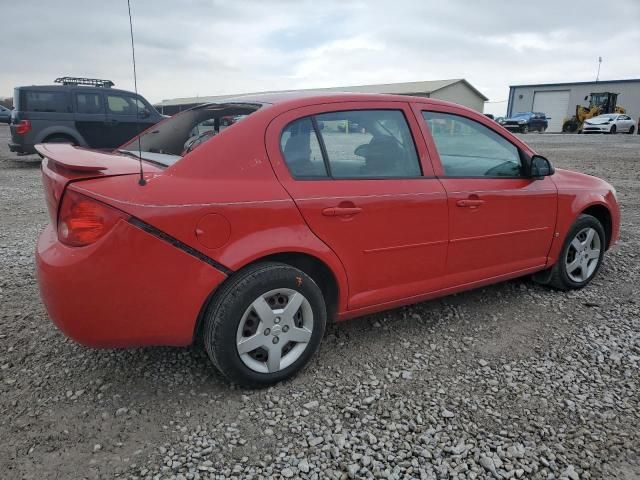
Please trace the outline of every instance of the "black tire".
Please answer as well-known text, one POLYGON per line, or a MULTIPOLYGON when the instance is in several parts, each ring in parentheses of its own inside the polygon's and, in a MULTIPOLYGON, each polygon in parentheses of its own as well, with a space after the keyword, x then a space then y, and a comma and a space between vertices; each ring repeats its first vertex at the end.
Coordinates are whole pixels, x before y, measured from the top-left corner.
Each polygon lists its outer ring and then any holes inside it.
POLYGON ((526 125, 521 128, 521 133, 526 134, 529 132, 529 127, 526 125))
POLYGON ((578 132, 579 134, 579 124, 574 120, 567 120, 567 121, 563 123, 562 130, 563 133, 574 133, 578 132))
POLYGON ((635 126, 631 126, 628 132, 628 134, 633 135, 635 130, 635 126))
POLYGON ((601 266, 606 248, 606 237, 604 229, 601 223, 595 217, 585 214, 581 214, 569 230, 562 249, 555 265, 553 266, 547 279, 541 282, 561 290, 566 290, 583 288, 595 278, 601 266), (571 243, 576 235, 585 228, 593 228, 599 237, 600 241, 600 253, 597 265, 592 274, 584 281, 578 282, 569 277, 566 267, 565 261, 570 249, 571 243))
POLYGON ((616 134, 617 130, 616 125, 612 125, 612 126, 609 132, 611 134, 616 134))
POLYGON ((273 262, 264 262, 246 268, 233 275, 216 293, 205 314, 203 329, 203 337, 205 348, 214 365, 231 382, 250 387, 260 387, 270 385, 293 376, 305 366, 316 352, 324 334, 327 319, 326 306, 321 290, 312 278, 302 271, 286 264, 273 262), (310 338, 304 350, 296 360, 287 367, 272 373, 262 373, 249 368, 242 360, 237 347, 237 336, 241 320, 255 300, 266 293, 276 289, 290 289, 302 294, 309 303, 313 316, 313 326, 310 338))
POLYGON ((67 135, 59 134, 55 134, 46 138, 43 142, 44 143, 63 143, 73 145, 77 145, 77 142, 71 137, 67 135))

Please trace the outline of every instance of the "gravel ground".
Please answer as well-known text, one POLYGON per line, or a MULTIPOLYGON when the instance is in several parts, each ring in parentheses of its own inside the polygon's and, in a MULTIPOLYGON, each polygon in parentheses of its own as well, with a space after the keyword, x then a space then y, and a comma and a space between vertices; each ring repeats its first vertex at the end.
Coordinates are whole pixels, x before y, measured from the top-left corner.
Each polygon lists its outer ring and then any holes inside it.
POLYGON ((552 291, 522 279, 331 326, 317 358, 299 377, 265 390, 244 391, 225 384, 200 348, 150 348, 114 351, 86 349, 66 339, 48 320, 39 299, 33 271, 33 253, 36 236, 48 220, 40 187, 37 157, 15 157, 6 150, 7 128, 0 127, 0 473, 1 478, 165 478, 180 479, 281 477, 321 479, 384 478, 640 479, 640 320, 638 300, 640 291, 640 136, 526 135, 525 139, 557 165, 601 176, 616 186, 623 211, 621 241, 607 256, 599 277, 585 290, 564 293, 552 291))

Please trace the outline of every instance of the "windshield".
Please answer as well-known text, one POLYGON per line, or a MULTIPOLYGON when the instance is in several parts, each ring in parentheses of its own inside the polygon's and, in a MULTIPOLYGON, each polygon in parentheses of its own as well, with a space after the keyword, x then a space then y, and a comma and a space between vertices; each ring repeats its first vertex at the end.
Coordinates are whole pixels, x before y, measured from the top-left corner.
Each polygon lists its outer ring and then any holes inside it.
POLYGON ((187 154, 213 138, 225 129, 232 127, 246 117, 260 108, 260 104, 232 103, 223 104, 209 104, 197 107, 174 116, 151 128, 137 139, 133 139, 122 147, 119 152, 129 155, 138 155, 140 149, 142 154, 142 159, 167 166, 171 165, 187 154))
POLYGON ((616 119, 618 115, 616 114, 604 114, 596 117, 594 118, 605 119, 616 119))
POLYGON ((528 119, 531 115, 531 113, 523 112, 518 112, 520 113, 516 113, 512 118, 516 118, 515 119, 519 118, 528 119))

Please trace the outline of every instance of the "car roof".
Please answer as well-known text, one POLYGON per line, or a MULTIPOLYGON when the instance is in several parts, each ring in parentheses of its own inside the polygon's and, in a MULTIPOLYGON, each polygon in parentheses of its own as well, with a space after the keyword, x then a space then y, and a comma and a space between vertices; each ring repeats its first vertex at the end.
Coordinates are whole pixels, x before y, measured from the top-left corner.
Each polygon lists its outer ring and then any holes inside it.
POLYGON ((224 103, 266 104, 291 108, 308 105, 326 103, 349 102, 417 102, 433 104, 446 105, 466 108, 466 107, 450 102, 425 97, 391 94, 362 93, 346 92, 301 92, 286 92, 243 95, 221 99, 195 108, 199 108, 207 105, 226 104, 224 103))
POLYGON ((17 90, 41 90, 45 91, 56 90, 79 90, 107 92, 118 93, 122 93, 126 94, 135 95, 135 93, 130 91, 112 88, 82 85, 32 85, 30 86, 24 86, 16 87, 17 90))

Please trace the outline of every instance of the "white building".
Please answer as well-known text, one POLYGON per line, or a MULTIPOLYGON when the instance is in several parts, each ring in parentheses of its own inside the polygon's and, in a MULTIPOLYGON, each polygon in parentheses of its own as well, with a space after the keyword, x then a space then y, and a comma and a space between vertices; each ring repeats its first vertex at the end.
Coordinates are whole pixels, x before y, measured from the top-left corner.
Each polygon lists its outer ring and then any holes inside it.
POLYGON ((543 112, 550 118, 547 132, 561 132, 564 121, 574 115, 577 105, 588 106, 589 101, 584 99, 592 93, 610 92, 618 94, 617 104, 624 107, 627 113, 637 122, 640 115, 640 79, 602 81, 528 85, 514 85, 510 87, 507 111, 507 117, 519 112, 543 112))
MULTIPOLYGON (((241 95, 254 95, 266 93, 278 93, 303 91, 314 92, 343 92, 396 94, 417 96, 434 98, 454 102, 469 107, 483 113, 484 103, 489 99, 464 79, 450 79, 448 80, 437 80, 386 84, 320 88, 297 90, 290 90, 279 92, 261 92, 247 93, 241 95)), ((155 106, 161 113, 171 115, 183 110, 205 103, 214 102, 236 97, 242 94, 230 95, 182 98, 164 100, 155 106)))

